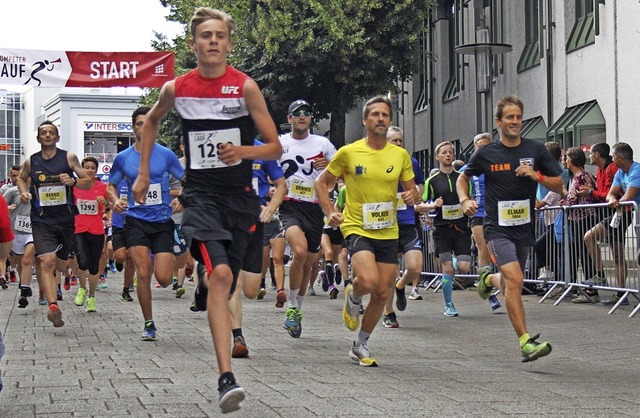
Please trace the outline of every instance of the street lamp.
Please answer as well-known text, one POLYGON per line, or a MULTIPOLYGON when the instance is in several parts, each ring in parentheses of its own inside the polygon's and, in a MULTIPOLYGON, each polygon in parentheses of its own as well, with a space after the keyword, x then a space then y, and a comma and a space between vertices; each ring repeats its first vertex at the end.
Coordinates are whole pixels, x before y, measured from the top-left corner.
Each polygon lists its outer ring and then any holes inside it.
POLYGON ((474 55, 475 59, 476 81, 476 123, 477 127, 476 132, 487 132, 492 126, 491 103, 487 103, 487 98, 491 99, 492 69, 492 61, 493 55, 507 53, 512 51, 512 45, 504 43, 495 43, 489 41, 489 27, 478 27, 476 30, 476 38, 478 42, 464 45, 460 45, 454 48, 455 53, 466 55, 474 55), (484 107, 484 111, 480 110, 484 107))

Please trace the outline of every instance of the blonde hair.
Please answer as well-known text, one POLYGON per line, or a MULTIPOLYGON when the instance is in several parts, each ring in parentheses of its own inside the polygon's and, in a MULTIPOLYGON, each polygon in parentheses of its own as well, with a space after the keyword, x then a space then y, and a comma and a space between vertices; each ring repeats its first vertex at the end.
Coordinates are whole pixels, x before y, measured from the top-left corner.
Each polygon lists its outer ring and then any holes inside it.
POLYGON ((449 141, 443 141, 437 145, 435 149, 435 153, 436 155, 439 153, 440 149, 444 147, 445 146, 451 146, 455 154, 455 148, 453 144, 449 141))
POLYGON ((190 22, 190 29, 192 38, 195 37, 197 26, 209 20, 215 19, 223 21, 227 26, 230 38, 232 37, 236 29, 236 25, 232 17, 226 12, 208 7, 198 7, 195 11, 190 22))

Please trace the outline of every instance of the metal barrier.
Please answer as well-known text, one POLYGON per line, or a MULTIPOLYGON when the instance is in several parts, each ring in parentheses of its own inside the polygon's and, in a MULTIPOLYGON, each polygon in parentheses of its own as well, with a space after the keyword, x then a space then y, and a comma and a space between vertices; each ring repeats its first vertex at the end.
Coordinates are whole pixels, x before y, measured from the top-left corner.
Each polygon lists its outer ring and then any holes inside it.
MULTIPOLYGON (((548 289, 538 302, 542 303, 550 297, 559 296, 553 306, 558 305, 565 297, 576 292, 591 300, 590 291, 600 290, 622 292, 622 297, 609 309, 608 314, 614 313, 621 304, 632 296, 639 302, 628 316, 633 317, 640 309, 640 275, 639 271, 640 255, 640 212, 635 202, 623 202, 616 215, 620 218, 620 225, 616 228, 610 228, 611 217, 617 212, 604 204, 545 207, 541 210, 535 220, 536 244, 531 250, 525 271, 524 283, 535 284, 548 289), (597 231, 602 233, 585 244, 585 233, 600 224, 597 231), (599 271, 604 273, 603 281, 593 281, 599 271), (560 227, 558 216, 562 219, 561 231, 556 238, 556 228, 560 227)), ((426 288, 434 287, 434 293, 440 288, 439 281, 442 273, 434 253, 433 231, 423 219, 423 270, 421 275, 428 278, 422 282, 426 288)), ((455 276, 458 277, 477 277, 477 274, 455 276)))
MULTIPOLYGON (((535 248, 532 266, 544 268, 543 276, 536 279, 529 279, 525 281, 551 285, 549 289, 541 299, 540 303, 544 302, 547 298, 563 289, 554 305, 558 304, 568 295, 576 291, 591 300, 588 290, 614 291, 623 293, 618 302, 614 304, 608 313, 613 313, 631 295, 639 302, 640 284, 638 270, 638 260, 640 216, 636 202, 623 202, 619 211, 612 210, 605 203, 599 204, 563 206, 543 208, 537 222, 544 218, 545 214, 553 213, 554 221, 558 212, 562 218, 562 232, 556 238, 557 221, 552 225, 546 225, 543 232, 545 257, 543 263, 539 262, 541 239, 535 248), (619 218, 619 225, 614 228, 610 226, 613 215, 619 218), (585 241, 585 234, 591 230, 591 240, 585 241), (597 272, 604 273, 604 277, 596 277, 597 272), (597 227, 596 233, 591 229, 597 227)), ((628 317, 633 317, 640 308, 639 303, 628 317)))

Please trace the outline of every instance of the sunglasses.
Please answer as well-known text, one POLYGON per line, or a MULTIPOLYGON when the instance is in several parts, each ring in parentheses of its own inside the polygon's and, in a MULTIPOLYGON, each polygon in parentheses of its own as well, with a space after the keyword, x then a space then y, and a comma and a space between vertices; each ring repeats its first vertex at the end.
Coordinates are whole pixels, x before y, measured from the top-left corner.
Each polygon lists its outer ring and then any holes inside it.
POLYGON ((310 117, 312 116, 312 112, 310 111, 298 110, 291 113, 292 118, 293 117, 310 117))

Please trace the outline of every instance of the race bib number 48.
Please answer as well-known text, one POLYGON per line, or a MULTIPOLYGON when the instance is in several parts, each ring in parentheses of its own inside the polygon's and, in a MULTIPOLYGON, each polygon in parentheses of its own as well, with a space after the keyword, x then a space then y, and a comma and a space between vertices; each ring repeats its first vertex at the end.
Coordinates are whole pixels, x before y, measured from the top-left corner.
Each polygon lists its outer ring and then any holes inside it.
MULTIPOLYGON (((241 137, 239 128, 232 129, 205 131, 190 132, 188 136, 190 155, 190 167, 193 169, 200 169, 221 168, 231 166, 226 164, 219 159, 219 153, 222 146, 227 143, 236 146, 241 146, 241 137)), ((240 164, 240 160, 230 165, 235 165, 240 164)))

